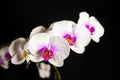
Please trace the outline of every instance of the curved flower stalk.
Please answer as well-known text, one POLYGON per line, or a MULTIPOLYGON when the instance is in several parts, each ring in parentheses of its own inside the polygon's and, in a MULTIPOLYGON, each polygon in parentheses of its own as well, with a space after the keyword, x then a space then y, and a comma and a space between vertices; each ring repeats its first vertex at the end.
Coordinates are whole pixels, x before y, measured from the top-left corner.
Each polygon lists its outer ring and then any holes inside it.
POLYGON ((81 26, 77 26, 73 21, 65 20, 61 20, 63 21, 58 21, 53 23, 53 25, 52 23, 50 27, 52 31, 52 32, 54 35, 62 37, 68 41, 70 48, 74 51, 79 54, 83 53, 85 50, 85 46, 87 46, 90 41, 91 37, 90 32, 85 28, 81 27, 82 25, 81 26))
POLYGON ((11 58, 11 57, 8 50, 9 48, 9 46, 5 46, 1 48, 0 51, 0 66, 5 69, 8 69, 9 67, 9 62, 11 58))
POLYGON ((64 64, 63 60, 69 56, 70 49, 66 40, 58 36, 52 36, 54 35, 50 32, 46 33, 48 32, 44 33, 40 33, 33 36, 31 38, 29 41, 29 45, 28 48, 31 54, 30 57, 31 61, 36 62, 47 61, 55 66, 59 67, 63 66, 63 62, 64 64))
POLYGON ((102 37, 104 33, 104 28, 103 27, 97 19, 93 16, 88 16, 90 15, 86 12, 83 12, 79 13, 78 25, 81 25, 82 24, 84 28, 88 29, 91 34, 91 39, 96 42, 98 43, 100 41, 100 37, 102 37))
MULTIPOLYGON (((21 64, 25 61, 27 61, 27 64, 30 60, 30 55, 28 49, 28 44, 30 37, 29 39, 21 38, 23 37, 16 39, 13 41, 12 42, 10 45, 9 50, 10 54, 12 57, 11 61, 12 63, 17 65, 21 64)), ((35 28, 31 31, 30 36, 31 37, 36 34, 41 33, 39 32, 44 32, 45 30, 46 29, 42 26, 39 26, 35 28)))
POLYGON ((36 64, 38 71, 40 77, 43 78, 49 78, 50 76, 50 71, 51 67, 50 64, 47 64, 43 62, 39 63, 36 63, 36 64))

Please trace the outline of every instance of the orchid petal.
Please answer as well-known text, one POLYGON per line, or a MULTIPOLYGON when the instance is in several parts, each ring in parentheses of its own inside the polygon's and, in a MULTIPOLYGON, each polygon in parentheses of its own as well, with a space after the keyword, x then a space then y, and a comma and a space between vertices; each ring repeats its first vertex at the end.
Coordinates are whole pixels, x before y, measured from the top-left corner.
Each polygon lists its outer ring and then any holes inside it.
POLYGON ((29 44, 28 48, 32 55, 35 56, 39 56, 41 54, 37 52, 42 49, 44 47, 48 46, 49 40, 49 35, 45 33, 39 33, 41 34, 37 34, 31 37, 30 41, 29 39, 29 44))
POLYGON ((0 56, 1 58, 5 58, 5 54, 7 50, 8 52, 9 46, 4 46, 6 47, 2 47, 0 50, 0 56))
POLYGON ((81 54, 85 51, 85 47, 78 47, 75 45, 69 47, 75 52, 79 54, 81 54))
POLYGON ((93 33, 92 38, 95 42, 99 42, 99 39, 102 35, 103 37, 104 32, 104 28, 103 27, 99 22, 94 16, 91 16, 89 22, 90 20, 90 25, 91 25, 95 28, 95 32, 93 33))
POLYGON ((43 60, 42 56, 36 56, 30 55, 30 60, 33 62, 38 62, 43 61, 43 60))
POLYGON ((80 24, 83 23, 83 24, 87 22, 89 19, 89 14, 86 12, 80 12, 79 15, 78 25, 80 22, 80 24))
POLYGON ((67 58, 69 56, 70 50, 68 42, 63 38, 62 38, 58 36, 55 36, 51 38, 50 41, 50 43, 54 46, 52 47, 55 52, 55 56, 57 57, 61 57, 63 59, 67 58), (54 48, 55 46, 55 50, 54 48))
POLYGON ((12 57, 11 61, 12 63, 18 65, 16 64, 20 64, 24 62, 25 61, 25 57, 23 52, 24 50, 24 46, 26 42, 27 41, 23 38, 19 38, 15 40, 10 44, 9 50, 10 54, 12 57))
POLYGON ((68 42, 63 38, 56 36, 54 37, 52 37, 50 41, 51 44, 54 45, 53 48, 54 53, 55 53, 53 57, 49 60, 50 63, 56 66, 57 66, 61 67, 63 64, 63 60, 69 56, 70 50, 68 42))
POLYGON ((25 58, 23 57, 20 58, 17 54, 15 56, 14 54, 14 58, 13 56, 11 60, 12 64, 18 65, 21 64, 25 61, 25 58))
POLYGON ((59 58, 61 57, 55 57, 55 56, 49 60, 50 63, 58 67, 62 67, 64 63, 63 59, 59 58))
POLYGON ((6 46, 0 49, 0 57, 3 62, 4 63, 0 64, 1 67, 5 69, 8 69, 9 67, 9 63, 8 58, 7 60, 5 54, 6 56, 5 52, 6 54, 6 50, 7 52, 9 47, 7 46, 6 46))
POLYGON ((31 31, 30 36, 31 37, 36 34, 41 33, 46 31, 46 28, 42 26, 37 26, 39 27, 36 27, 31 31))
POLYGON ((3 63, 3 64, 0 65, 2 67, 5 69, 8 69, 9 67, 9 63, 6 59, 3 63))
POLYGON ((82 53, 85 51, 85 48, 89 43, 91 39, 91 35, 89 31, 88 29, 87 31, 87 27, 86 29, 83 24, 76 24, 76 26, 75 24, 73 28, 74 30, 75 35, 76 33, 77 39, 77 40, 73 47, 70 48, 77 53, 81 54, 82 53))
POLYGON ((72 25, 75 24, 74 22, 66 20, 62 20, 64 21, 59 21, 52 24, 51 24, 50 28, 51 26, 53 33, 54 31, 54 35, 58 35, 62 37, 66 34, 73 32, 72 31, 72 25))
POLYGON ((50 76, 50 70, 51 68, 49 64, 46 64, 42 62, 43 63, 37 63, 36 65, 38 69, 39 75, 41 78, 49 78, 50 76))

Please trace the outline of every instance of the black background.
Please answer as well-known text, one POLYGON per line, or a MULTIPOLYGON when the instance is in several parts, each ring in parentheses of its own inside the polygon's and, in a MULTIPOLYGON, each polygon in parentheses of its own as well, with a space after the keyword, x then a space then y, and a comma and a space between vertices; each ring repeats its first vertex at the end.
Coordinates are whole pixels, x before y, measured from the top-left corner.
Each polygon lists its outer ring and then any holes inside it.
MULTIPOLYGON (((79 17, 79 12, 83 11, 87 11, 90 15, 94 15, 100 22, 103 26, 105 30, 105 33, 98 44, 92 41, 91 42, 86 48, 86 50, 84 54, 80 55, 77 54, 72 51, 71 50, 70 56, 66 59, 63 67, 58 68, 61 74, 62 80, 107 80, 111 79, 113 80, 117 80, 118 74, 117 76, 118 68, 118 64, 117 47, 119 35, 118 36, 119 28, 119 23, 117 17, 118 19, 118 14, 116 14, 120 11, 117 9, 118 6, 116 1, 114 0, 113 1, 107 0, 104 1, 100 0, 80 0, 76 1, 76 0, 71 1, 69 0, 59 1, 55 0, 55 1, 50 0, 46 1, 38 0, 7 0, 9 1, 4 0, 1 4, 0 14, 0 45, 4 44, 9 43, 15 39, 20 37, 24 37, 28 39, 30 31, 35 27, 41 25, 46 26, 44 27, 48 28, 50 24, 56 21, 63 20, 72 20, 76 23, 79 17)), ((38 75, 37 69, 35 63, 31 63, 27 70, 26 70, 25 66, 26 62, 21 65, 14 65, 10 62, 8 70, 4 70, 4 69, 0 67, 0 80, 41 80, 38 75)), ((50 80, 53 80, 53 75, 52 73, 50 80)))

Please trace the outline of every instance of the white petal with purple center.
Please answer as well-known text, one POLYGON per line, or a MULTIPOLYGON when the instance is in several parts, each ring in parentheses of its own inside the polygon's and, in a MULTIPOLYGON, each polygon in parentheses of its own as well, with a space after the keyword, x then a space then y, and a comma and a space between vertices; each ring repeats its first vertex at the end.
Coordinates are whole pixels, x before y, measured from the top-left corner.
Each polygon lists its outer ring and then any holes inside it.
POLYGON ((102 35, 103 37, 104 32, 104 28, 103 27, 97 19, 93 16, 91 16, 89 22, 90 20, 90 25, 92 25, 95 29, 94 34, 93 32, 92 38, 95 42, 99 42, 100 39, 99 39, 102 35))
POLYGON ((41 34, 37 34, 31 37, 30 41, 29 39, 29 44, 28 48, 30 52, 33 56, 39 56, 41 53, 38 52, 44 47, 48 46, 49 40, 49 35, 45 33, 39 33, 41 34))

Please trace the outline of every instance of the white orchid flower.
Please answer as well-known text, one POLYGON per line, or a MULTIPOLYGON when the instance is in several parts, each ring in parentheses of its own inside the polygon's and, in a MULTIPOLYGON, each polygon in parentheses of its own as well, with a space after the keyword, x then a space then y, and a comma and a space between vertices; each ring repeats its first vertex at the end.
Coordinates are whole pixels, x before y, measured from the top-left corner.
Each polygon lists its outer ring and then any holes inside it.
POLYGON ((38 70, 39 76, 42 78, 49 78, 50 76, 50 72, 51 66, 48 64, 41 62, 42 63, 37 63, 36 65, 38 70))
POLYGON ((104 28, 103 27, 97 19, 93 16, 90 16, 89 18, 89 14, 86 12, 81 12, 79 15, 78 25, 79 24, 83 24, 83 26, 89 30, 91 34, 91 37, 93 41, 98 42, 100 41, 100 37, 103 36, 104 32, 104 28))
POLYGON ((85 46, 87 46, 90 41, 91 38, 90 33, 88 30, 82 27, 81 26, 83 25, 79 25, 79 26, 72 21, 66 20, 61 20, 63 21, 58 21, 52 24, 50 27, 54 35, 57 35, 62 37, 67 40, 71 49, 77 53, 81 54, 82 53, 85 51, 85 46))
POLYGON ((7 46, 5 46, 1 48, 0 51, 0 66, 4 68, 4 69, 8 69, 9 67, 9 61, 11 58, 11 57, 8 50, 9 47, 7 46))
POLYGON ((35 62, 39 62, 44 60, 49 62, 54 65, 58 67, 61 67, 63 64, 63 60, 68 57, 70 50, 70 49, 66 40, 58 36, 51 36, 53 35, 49 32, 50 33, 43 33, 37 34, 31 37, 30 41, 29 39, 29 44, 28 48, 31 54, 30 58, 31 60, 31 61, 35 62))
MULTIPOLYGON (((27 61, 27 64, 30 60, 30 55, 28 50, 28 46, 29 38, 28 40, 24 38, 19 38, 17 39, 16 39, 13 41, 12 42, 10 45, 9 50, 11 56, 13 56, 11 60, 12 63, 17 65, 20 64, 21 64, 25 61, 27 61)), ((37 27, 36 27, 31 31, 30 36, 31 37, 36 34, 43 32, 46 30, 43 26, 39 26, 37 27)))
POLYGON ((27 51, 27 46, 28 46, 27 42, 25 38, 17 38, 19 39, 15 39, 14 42, 13 40, 9 47, 9 51, 11 56, 12 56, 11 61, 12 63, 18 65, 18 64, 22 64, 26 59, 28 63, 29 61, 29 56, 27 55, 29 55, 27 51))

